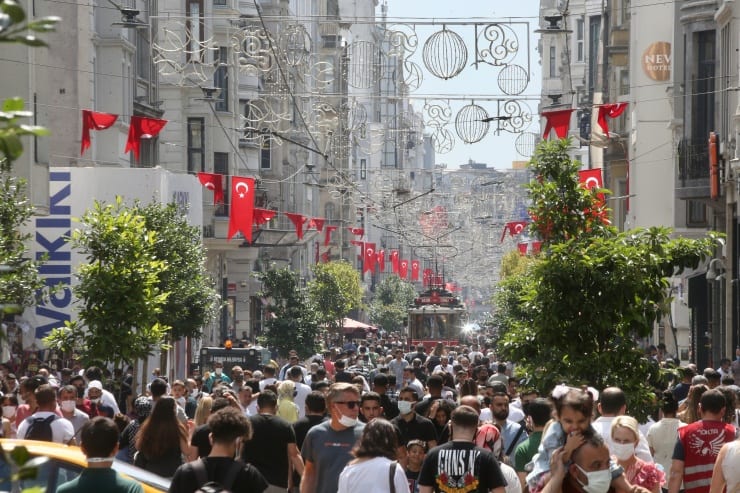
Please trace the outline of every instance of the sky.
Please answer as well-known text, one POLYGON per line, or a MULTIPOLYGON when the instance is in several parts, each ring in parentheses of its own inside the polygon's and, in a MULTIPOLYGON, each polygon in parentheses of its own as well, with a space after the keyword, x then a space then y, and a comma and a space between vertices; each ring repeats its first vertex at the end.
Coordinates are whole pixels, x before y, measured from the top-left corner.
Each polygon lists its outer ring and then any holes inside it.
MULTIPOLYGON (((451 152, 436 154, 436 163, 453 168, 472 160, 500 169, 510 168, 512 161, 528 160, 529 156, 524 156, 517 151, 516 140, 522 133, 495 132, 496 126, 506 122, 491 122, 488 133, 478 142, 468 145, 460 139, 455 128, 455 118, 459 110, 467 105, 474 104, 483 107, 489 116, 502 116, 507 114, 503 108, 505 100, 516 99, 526 104, 523 109, 532 116, 528 126, 522 127, 524 135, 519 141, 519 149, 526 154, 534 137, 539 131, 537 107, 541 84, 541 66, 536 48, 539 35, 533 32, 538 26, 539 0, 380 0, 380 5, 387 1, 389 23, 412 24, 418 38, 418 45, 410 60, 423 69, 423 80, 418 89, 410 94, 416 110, 421 110, 425 104, 435 99, 447 100, 453 113, 450 122, 444 127, 456 137, 451 152), (443 29, 443 25, 463 37, 468 53, 467 63, 459 75, 447 80, 440 79, 431 74, 424 64, 423 47, 429 37, 443 29), (505 55, 504 64, 498 67, 483 63, 478 64, 478 70, 472 65, 475 60, 475 27, 472 23, 479 23, 481 27, 494 23, 504 24, 507 39, 515 39, 511 34, 515 34, 519 45, 517 53, 505 55), (517 88, 508 90, 508 95, 501 90, 500 78, 509 79, 508 74, 519 74, 511 79, 517 88), (530 81, 526 83, 527 71, 530 81)), ((460 62, 462 57, 454 54, 443 56, 441 51, 430 49, 427 60, 451 63, 460 62)))

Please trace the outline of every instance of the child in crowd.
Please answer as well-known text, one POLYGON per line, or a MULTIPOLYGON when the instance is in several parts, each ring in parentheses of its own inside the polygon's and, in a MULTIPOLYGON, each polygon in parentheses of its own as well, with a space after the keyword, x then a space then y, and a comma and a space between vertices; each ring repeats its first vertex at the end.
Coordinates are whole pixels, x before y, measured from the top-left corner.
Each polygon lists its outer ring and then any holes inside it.
POLYGON ((408 461, 406 469, 406 475, 409 485, 409 489, 410 493, 418 493, 419 491, 418 477, 420 472, 421 467, 426 455, 426 442, 419 440, 410 440, 406 446, 408 457, 408 461))

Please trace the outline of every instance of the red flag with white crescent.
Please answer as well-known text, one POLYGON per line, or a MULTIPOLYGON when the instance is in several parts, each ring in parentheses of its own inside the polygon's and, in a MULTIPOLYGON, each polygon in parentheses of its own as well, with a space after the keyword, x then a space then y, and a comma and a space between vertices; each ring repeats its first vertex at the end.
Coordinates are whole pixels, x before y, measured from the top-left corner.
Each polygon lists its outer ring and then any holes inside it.
POLYGON ((347 228, 353 235, 357 236, 361 236, 364 235, 364 229, 360 227, 349 227, 347 228))
POLYGON ((376 243, 364 243, 364 258, 363 273, 368 271, 372 272, 375 270, 376 254, 375 247, 376 249, 376 243))
POLYGON ((628 103, 626 102, 622 102, 620 103, 609 103, 599 106, 597 121, 606 136, 609 136, 607 117, 611 118, 615 118, 621 115, 627 107, 628 103))
POLYGON ((330 244, 331 238, 332 233, 337 229, 338 229, 338 226, 326 226, 325 231, 324 246, 326 246, 330 244))
POLYGON ((377 252, 377 262, 379 269, 380 272, 384 272, 385 266, 384 268, 385 260, 385 251, 386 250, 382 249, 377 252))
POLYGON ((119 115, 106 113, 96 112, 89 110, 82 110, 82 126, 81 149, 81 155, 84 154, 85 150, 90 147, 91 143, 90 130, 103 130, 113 126, 119 115))
POLYGON ((407 278, 408 274, 408 270, 409 264, 408 260, 401 260, 399 263, 399 271, 398 273, 400 278, 405 279, 407 278))
POLYGON ((287 212, 283 214, 285 214, 291 221, 294 225, 296 233, 298 239, 303 239, 303 229, 304 223, 308 220, 305 216, 295 213, 287 213, 287 212))
POLYGON ((412 260, 411 263, 411 280, 415 281, 419 281, 419 276, 420 264, 419 260, 412 260))
POLYGON ((248 242, 252 243, 252 232, 254 205, 254 179, 245 177, 232 176, 231 181, 231 195, 232 199, 231 204, 227 239, 230 240, 238 230, 242 233, 248 242))
POLYGON ((506 223, 502 232, 501 240, 499 241, 503 242, 507 232, 513 237, 518 235, 522 233, 527 225, 527 221, 513 221, 506 223))
POLYGON ((277 213, 277 211, 259 208, 254 208, 253 216, 253 220, 254 224, 258 226, 266 223, 272 219, 277 213))
POLYGON ((197 175, 200 182, 204 187, 214 192, 214 205, 216 205, 224 202, 223 183, 222 174, 212 173, 199 172, 197 175))
POLYGON ((430 286, 433 278, 433 270, 429 268, 423 270, 422 278, 423 282, 423 286, 430 286))
POLYGON ((132 116, 126 146, 124 151, 125 153, 133 150, 135 159, 139 159, 140 149, 140 143, 141 139, 155 138, 169 121, 158 119, 136 116, 132 116))
POLYGON ((591 169, 583 170, 579 171, 579 182, 584 184, 585 188, 590 190, 594 188, 603 188, 602 175, 602 168, 595 168, 591 169))
POLYGON ((390 255, 391 259, 392 272, 394 273, 398 273, 399 271, 399 251, 397 250, 392 250, 390 255))

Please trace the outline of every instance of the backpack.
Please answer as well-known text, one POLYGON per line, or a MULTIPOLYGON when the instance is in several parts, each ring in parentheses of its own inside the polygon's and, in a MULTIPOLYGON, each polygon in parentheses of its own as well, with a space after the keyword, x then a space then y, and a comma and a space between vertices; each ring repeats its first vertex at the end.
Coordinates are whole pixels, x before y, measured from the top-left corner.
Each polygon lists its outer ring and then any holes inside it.
POLYGON ((192 462, 192 466, 199 486, 194 493, 230 493, 233 485, 237 477, 243 466, 244 465, 236 460, 232 463, 228 472, 224 477, 223 481, 209 481, 204 461, 201 459, 192 462))
POLYGON ((58 416, 54 414, 45 418, 43 417, 35 417, 31 416, 25 419, 29 425, 24 438, 30 440, 48 441, 49 442, 53 441, 53 436, 51 424, 58 416))

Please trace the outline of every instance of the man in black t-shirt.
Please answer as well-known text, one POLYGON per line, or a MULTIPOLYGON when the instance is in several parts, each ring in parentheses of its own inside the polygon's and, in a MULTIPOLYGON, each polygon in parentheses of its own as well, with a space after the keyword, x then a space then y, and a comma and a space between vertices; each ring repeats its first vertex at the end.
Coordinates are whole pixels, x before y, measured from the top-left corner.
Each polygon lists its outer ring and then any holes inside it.
POLYGON ((479 417, 476 411, 469 406, 461 405, 452 412, 450 427, 453 440, 429 451, 422 465, 418 480, 420 493, 437 493, 454 490, 469 493, 505 493, 506 481, 493 454, 489 451, 474 445, 472 441, 477 430, 479 417))
POLYGON ((303 460, 297 447, 295 434, 290 424, 285 420, 275 415, 277 406, 277 397, 275 393, 269 390, 265 390, 260 393, 257 402, 259 414, 249 417, 253 432, 252 439, 243 444, 241 455, 242 460, 253 465, 263 474, 269 485, 284 490, 288 488, 292 470, 296 471, 299 475, 303 474, 303 460))
POLYGON ((249 436, 251 431, 249 420, 238 410, 232 407, 228 407, 212 414, 209 418, 208 424, 213 442, 213 447, 208 457, 184 464, 177 469, 171 481, 169 493, 193 493, 207 482, 214 481, 219 483, 224 488, 235 493, 263 493, 268 487, 268 483, 262 475, 253 465, 241 463, 233 459, 236 452, 238 440, 249 436))
MULTIPOLYGON (((197 456, 200 458, 206 457, 210 454, 212 446, 209 437, 211 431, 208 423, 196 427, 192 435, 190 443, 191 447, 197 448, 197 456)), ((220 410, 230 406, 230 401, 226 398, 220 397, 213 400, 211 410, 211 414, 214 414, 220 410)))

